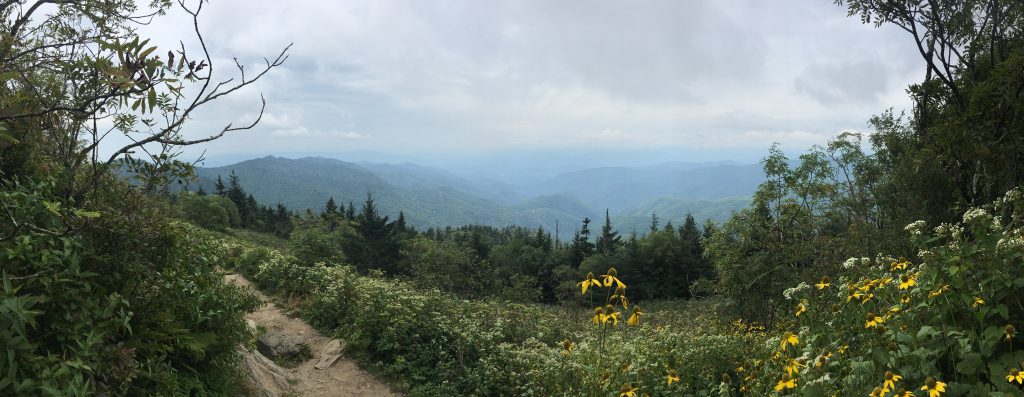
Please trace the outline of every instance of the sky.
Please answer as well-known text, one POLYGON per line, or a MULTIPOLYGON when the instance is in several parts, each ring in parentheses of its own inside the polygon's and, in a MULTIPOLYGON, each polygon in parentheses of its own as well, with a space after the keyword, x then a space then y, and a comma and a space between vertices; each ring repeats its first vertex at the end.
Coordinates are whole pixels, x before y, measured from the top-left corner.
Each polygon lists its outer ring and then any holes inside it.
MULTIPOLYGON (((893 106, 897 111, 909 108, 906 85, 922 79, 924 68, 909 36, 895 28, 865 25, 829 0, 616 1, 612 0, 435 1, 365 0, 214 0, 204 6, 199 25, 214 59, 215 77, 232 78, 233 58, 246 65, 249 74, 291 42, 288 62, 254 85, 204 108, 185 128, 187 136, 198 136, 219 130, 225 123, 250 121, 258 111, 260 92, 268 99, 262 122, 252 131, 234 133, 186 153, 206 152, 206 157, 304 153, 374 152, 425 158, 533 150, 676 150, 704 160, 737 158, 765 151, 774 141, 793 151, 823 143, 843 130, 868 131, 867 118, 893 106)), ((142 29, 164 50, 182 41, 194 50, 189 21, 178 11, 142 29)))

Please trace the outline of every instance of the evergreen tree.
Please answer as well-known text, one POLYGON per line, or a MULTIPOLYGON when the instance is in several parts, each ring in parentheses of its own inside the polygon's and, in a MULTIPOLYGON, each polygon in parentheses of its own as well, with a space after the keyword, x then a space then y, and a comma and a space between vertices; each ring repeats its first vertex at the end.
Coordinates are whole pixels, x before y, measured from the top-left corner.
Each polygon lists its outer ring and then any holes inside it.
POLYGON ((590 232, 589 228, 590 218, 585 218, 582 223, 582 227, 574 233, 574 236, 570 246, 571 260, 571 265, 577 267, 582 263, 584 259, 594 252, 594 244, 589 241, 590 232))
POLYGON ((338 214, 338 208, 332 196, 326 201, 324 213, 325 216, 336 215, 338 214))
POLYGON ((226 188, 220 175, 218 175, 217 180, 215 184, 215 193, 219 196, 226 196, 227 194, 226 188))
POLYGON ((658 231, 659 227, 659 224, 656 212, 652 211, 651 216, 650 226, 649 227, 651 232, 653 232, 658 231))
POLYGON ((401 258, 399 248, 400 234, 396 232, 396 224, 388 222, 389 217, 380 215, 373 200, 372 195, 368 194, 362 208, 362 212, 356 217, 355 234, 348 239, 346 253, 349 254, 360 270, 378 269, 392 275, 403 273, 398 266, 401 258))
POLYGON ((606 256, 614 254, 621 243, 621 238, 617 232, 613 230, 610 220, 610 217, 608 209, 606 209, 606 218, 604 226, 603 225, 601 235, 598 239, 596 245, 597 251, 606 256))
POLYGON ((200 184, 196 193, 200 196, 206 196, 207 194, 207 193, 200 184))
POLYGON ((349 220, 356 220, 356 210, 353 203, 350 201, 347 206, 345 210, 345 218, 349 220))

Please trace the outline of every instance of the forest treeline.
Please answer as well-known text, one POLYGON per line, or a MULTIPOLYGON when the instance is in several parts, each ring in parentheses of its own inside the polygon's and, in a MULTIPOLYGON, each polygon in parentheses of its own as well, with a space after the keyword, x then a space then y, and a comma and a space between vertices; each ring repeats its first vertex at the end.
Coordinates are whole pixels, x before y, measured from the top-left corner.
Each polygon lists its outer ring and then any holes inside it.
MULTIPOLYGON (((250 293, 223 282, 221 265, 250 273, 261 286, 302 299, 302 313, 326 332, 350 337, 354 351, 420 395, 483 394, 742 395, 1022 395, 1024 356, 1016 331, 1024 314, 1024 192, 1024 108, 1024 4, 998 0, 904 2, 854 0, 837 2, 864 22, 901 28, 920 52, 925 79, 907 88, 914 108, 905 114, 885 110, 870 120, 872 134, 846 133, 791 160, 773 146, 763 161, 765 177, 750 206, 719 225, 700 225, 692 218, 653 223, 645 236, 627 235, 584 219, 572 240, 561 242, 547 230, 477 227, 417 231, 378 212, 370 196, 359 208, 327 203, 321 214, 258 204, 231 176, 222 192, 168 194, 167 185, 194 178, 194 165, 180 160, 181 147, 208 142, 256 125, 231 123, 205 137, 185 136, 181 128, 197 109, 254 82, 286 61, 287 48, 258 69, 213 76, 212 58, 202 50, 158 49, 136 31, 148 13, 132 1, 14 1, 0 2, 0 248, 0 395, 230 395, 239 389, 238 346, 253 339, 242 317, 259 303, 250 293), (285 252, 220 240, 174 218, 180 217, 215 230, 250 229, 287 239, 285 252), (110 133, 130 137, 101 157, 99 147, 110 133), (660 310, 641 311, 656 298, 708 297, 712 299, 663 301, 660 310), (567 305, 527 305, 509 302, 563 303, 567 305)), ((156 13, 174 8, 190 16, 198 41, 202 3, 155 1, 156 13)))

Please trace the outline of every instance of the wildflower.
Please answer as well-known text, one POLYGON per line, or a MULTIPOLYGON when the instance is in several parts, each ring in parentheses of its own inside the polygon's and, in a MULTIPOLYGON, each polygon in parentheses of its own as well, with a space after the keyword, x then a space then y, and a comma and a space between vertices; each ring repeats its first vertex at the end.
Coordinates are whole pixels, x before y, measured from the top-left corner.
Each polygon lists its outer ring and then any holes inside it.
POLYGON ((621 317, 621 313, 616 311, 613 306, 609 304, 605 306, 604 312, 606 313, 603 319, 602 323, 607 323, 608 321, 612 321, 612 325, 617 325, 621 317))
POLYGON ((629 308, 629 302, 625 295, 625 285, 620 285, 615 288, 614 294, 610 296, 609 301, 619 300, 621 304, 624 308, 629 308))
POLYGON ((626 289, 626 285, 620 281, 617 277, 617 271, 614 267, 608 268, 607 274, 602 276, 603 285, 606 287, 611 287, 613 284, 626 289))
POLYGON ((975 297, 973 302, 972 304, 972 308, 976 308, 980 306, 985 304, 985 302, 982 298, 978 297, 975 297))
POLYGON ((606 322, 605 315, 603 309, 599 307, 596 307, 594 311, 594 315, 592 319, 593 324, 602 324, 606 322))
POLYGON ((900 280, 899 289, 903 290, 907 289, 916 285, 916 275, 904 274, 900 276, 900 280))
POLYGON ((796 317, 800 317, 803 313, 807 311, 806 305, 807 301, 808 300, 804 299, 798 304, 797 309, 795 315, 796 317))
POLYGON ((668 372, 667 377, 667 384, 670 386, 674 383, 680 382, 680 378, 674 369, 670 369, 668 372))
POLYGON ((1015 335, 1015 329, 1013 325, 1009 324, 1004 327, 1004 336, 1006 340, 1012 340, 1015 335))
POLYGON ((796 387, 796 382, 788 373, 783 375, 783 377, 779 380, 777 384, 774 388, 775 391, 782 391, 786 389, 792 389, 796 387))
POLYGON ((870 392, 869 397, 884 397, 884 396, 886 392, 883 388, 876 387, 870 392))
POLYGON ((890 371, 886 371, 885 375, 885 379, 883 385, 883 390, 887 392, 895 389, 895 383, 901 380, 902 378, 901 376, 894 373, 890 371))
POLYGON ((1009 374, 1006 377, 1007 381, 1011 383, 1015 381, 1019 384, 1024 384, 1024 373, 1015 368, 1010 370, 1009 374))
POLYGON ((620 392, 619 397, 637 397, 637 391, 640 389, 634 389, 631 384, 626 383, 620 388, 620 392))
POLYGON ((574 349, 575 348, 575 344, 567 339, 562 342, 563 352, 563 354, 569 355, 574 349))
POLYGON ((911 300, 910 296, 904 296, 900 298, 900 303, 906 305, 910 304, 911 300))
POLYGON ((891 271, 903 270, 907 269, 909 263, 905 258, 901 257, 899 261, 894 262, 891 266, 891 271))
POLYGON ((928 392, 929 397, 936 397, 941 396, 942 393, 946 391, 946 384, 943 382, 937 380, 932 377, 928 377, 926 380, 925 385, 921 387, 921 390, 924 390, 928 392))
POLYGON ((581 294, 585 294, 590 286, 600 287, 601 283, 595 279, 593 272, 587 274, 587 279, 577 284, 581 286, 581 294))
POLYGON ((934 290, 929 293, 929 298, 934 298, 939 296, 943 293, 949 290, 949 285, 945 284, 942 284, 938 289, 934 290))
POLYGON ((823 276, 819 283, 815 284, 815 285, 818 290, 822 290, 830 286, 830 280, 827 276, 823 276))
POLYGON ((830 358, 832 357, 833 353, 829 352, 827 352, 821 355, 816 359, 815 366, 819 368, 827 364, 830 358))
POLYGON ((628 318, 627 323, 629 325, 639 325, 640 322, 640 318, 643 313, 639 306, 634 306, 631 316, 628 318))
POLYGON ((884 318, 877 316, 874 312, 869 312, 866 316, 865 328, 870 328, 877 327, 884 322, 884 318))
POLYGON ((915 394, 902 388, 900 388, 895 392, 894 397, 915 397, 915 394))
POLYGON ((848 345, 842 345, 837 349, 838 353, 843 354, 845 354, 849 347, 848 345))
POLYGON ((792 359, 784 368, 787 374, 794 374, 799 372, 800 367, 806 366, 797 359, 792 359))
POLYGON ((791 332, 787 332, 782 336, 781 345, 781 350, 785 352, 788 345, 796 346, 799 342, 798 336, 791 332))

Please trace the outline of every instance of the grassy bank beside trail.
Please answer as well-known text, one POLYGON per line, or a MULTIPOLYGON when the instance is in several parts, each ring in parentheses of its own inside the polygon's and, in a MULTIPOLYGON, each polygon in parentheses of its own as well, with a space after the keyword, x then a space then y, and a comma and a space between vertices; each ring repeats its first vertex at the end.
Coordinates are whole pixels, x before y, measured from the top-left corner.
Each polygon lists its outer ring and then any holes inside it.
MULTIPOLYGON (((719 388, 723 374, 734 373, 737 363, 743 363, 747 358, 768 356, 764 334, 716 321, 713 310, 684 302, 661 302, 658 309, 645 311, 639 325, 626 325, 627 320, 593 324, 592 313, 584 309, 457 299, 440 291, 420 288, 415 283, 358 275, 350 267, 303 263, 279 251, 232 240, 222 240, 227 266, 246 275, 264 290, 301 299, 301 314, 313 325, 348 342, 348 353, 382 372, 415 395, 617 395, 625 390, 654 395, 688 393, 701 396, 719 388), (669 374, 680 378, 669 383, 669 374)), ((599 304, 607 301, 608 289, 595 287, 588 291, 599 304)))

